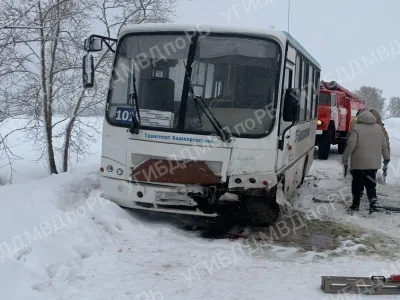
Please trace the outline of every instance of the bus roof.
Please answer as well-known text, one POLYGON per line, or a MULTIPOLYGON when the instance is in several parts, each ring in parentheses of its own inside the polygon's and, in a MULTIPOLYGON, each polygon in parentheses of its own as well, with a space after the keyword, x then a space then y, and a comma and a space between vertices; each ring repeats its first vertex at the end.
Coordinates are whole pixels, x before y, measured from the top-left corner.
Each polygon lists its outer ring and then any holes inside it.
POLYGON ((254 36, 269 37, 273 36, 277 38, 282 41, 285 41, 287 38, 283 32, 277 30, 256 28, 239 26, 224 25, 196 24, 185 24, 163 23, 145 23, 143 24, 138 24, 126 25, 122 27, 119 33, 119 37, 127 33, 138 32, 158 32, 173 31, 206 30, 211 32, 237 34, 252 35, 254 36))
POLYGON ((320 69, 320 65, 305 49, 302 45, 287 32, 273 29, 268 29, 249 27, 225 25, 214 25, 204 24, 200 25, 192 24, 157 23, 156 23, 146 23, 142 24, 138 24, 126 25, 121 28, 118 36, 119 38, 128 33, 143 32, 160 32, 173 31, 200 30, 198 31, 204 30, 221 33, 250 35, 262 37, 274 37, 279 40, 284 47, 287 41, 300 51, 304 56, 320 69))

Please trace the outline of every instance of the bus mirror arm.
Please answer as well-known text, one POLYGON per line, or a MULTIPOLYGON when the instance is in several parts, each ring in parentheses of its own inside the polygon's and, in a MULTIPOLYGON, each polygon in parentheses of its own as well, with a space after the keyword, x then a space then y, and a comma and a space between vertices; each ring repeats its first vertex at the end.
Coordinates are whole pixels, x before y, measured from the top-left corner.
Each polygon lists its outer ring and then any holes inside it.
POLYGON ((285 137, 286 132, 289 130, 295 125, 296 121, 297 120, 293 120, 291 124, 284 130, 282 134, 282 138, 278 141, 278 146, 279 150, 283 151, 284 147, 285 137))
POLYGON ((289 126, 283 131, 282 136, 279 142, 278 146, 281 151, 284 149, 284 145, 285 137, 286 132, 294 126, 298 120, 300 107, 299 106, 299 99, 298 101, 299 90, 297 89, 289 88, 286 92, 284 102, 283 114, 282 119, 285 122, 291 122, 290 126, 289 126))
POLYGON ((114 44, 117 42, 117 39, 108 37, 106 36, 97 35, 93 34, 89 38, 84 40, 84 50, 88 52, 98 52, 103 50, 103 42, 111 52, 115 53, 115 51, 112 47, 112 44, 108 43, 111 42, 114 44))

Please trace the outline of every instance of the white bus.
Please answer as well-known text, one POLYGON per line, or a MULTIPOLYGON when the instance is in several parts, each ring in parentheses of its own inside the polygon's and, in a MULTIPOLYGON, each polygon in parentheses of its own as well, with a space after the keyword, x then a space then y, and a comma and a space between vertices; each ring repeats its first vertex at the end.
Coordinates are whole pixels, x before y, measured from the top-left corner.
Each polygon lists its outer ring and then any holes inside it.
POLYGON ((320 65, 290 34, 281 31, 225 26, 194 26, 171 24, 141 24, 122 27, 116 39, 93 35, 86 40, 84 48, 87 52, 83 60, 83 81, 86 89, 94 86, 93 51, 104 51, 105 44, 115 55, 106 104, 101 159, 101 188, 105 196, 122 207, 153 211, 214 217, 234 214, 239 207, 244 208, 255 224, 273 224, 281 212, 276 189, 288 199, 303 181, 313 162, 319 90, 320 65))

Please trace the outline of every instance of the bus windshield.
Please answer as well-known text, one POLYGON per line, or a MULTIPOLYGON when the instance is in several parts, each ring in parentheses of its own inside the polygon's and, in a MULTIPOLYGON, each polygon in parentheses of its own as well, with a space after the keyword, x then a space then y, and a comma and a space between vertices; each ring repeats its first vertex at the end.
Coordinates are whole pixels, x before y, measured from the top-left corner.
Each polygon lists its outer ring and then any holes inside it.
POLYGON ((188 61, 192 62, 191 83, 195 95, 200 96, 220 124, 233 136, 248 136, 265 135, 272 129, 275 120, 274 107, 278 84, 280 49, 276 43, 268 40, 230 36, 200 36, 190 52, 190 38, 185 35, 160 34, 156 35, 141 35, 125 36, 117 48, 114 69, 108 98, 107 113, 108 121, 112 124, 129 127, 131 122, 130 113, 133 109, 131 96, 136 85, 139 110, 142 127, 145 129, 206 134, 214 134, 215 130, 210 121, 192 98, 188 87, 183 87, 188 61))

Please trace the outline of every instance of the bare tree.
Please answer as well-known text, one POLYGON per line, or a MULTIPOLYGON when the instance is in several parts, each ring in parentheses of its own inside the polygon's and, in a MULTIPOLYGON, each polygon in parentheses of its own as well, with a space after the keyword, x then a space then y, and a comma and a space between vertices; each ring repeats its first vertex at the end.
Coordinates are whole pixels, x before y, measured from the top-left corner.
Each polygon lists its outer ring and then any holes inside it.
POLYGON ((389 107, 388 107, 390 114, 391 117, 394 117, 399 118, 400 116, 400 97, 392 97, 390 100, 389 107))
MULTIPOLYGON (((46 158, 50 175, 58 173, 55 154, 60 153, 62 157, 62 169, 67 172, 71 153, 82 156, 88 153, 88 144, 94 141, 94 137, 87 128, 90 124, 78 116, 89 110, 93 115, 99 115, 106 98, 108 77, 111 71, 112 55, 107 49, 97 59, 96 66, 99 84, 91 93, 82 89, 81 68, 83 53, 83 42, 93 29, 95 24, 97 29, 101 23, 104 32, 94 32, 112 37, 116 36, 121 26, 146 22, 166 22, 172 16, 177 0, 131 0, 127 1, 115 0, 90 1, 76 0, 40 0, 36 2, 29 0, 3 0, 0 13, 0 123, 8 117, 23 116, 28 119, 25 125, 18 129, 27 133, 27 138, 33 140, 35 148, 39 152, 38 159, 46 158), (65 118, 54 120, 55 111, 64 111, 65 118), (55 132, 56 126, 66 122, 65 128, 60 132, 55 132), (57 147, 53 141, 59 138, 63 140, 62 147, 57 147)), ((0 149, 5 146, 5 138, 0 137, 0 149)))
POLYGON ((85 12, 89 6, 84 2, 68 0, 42 0, 37 2, 32 7, 32 1, 23 0, 17 3, 7 0, 1 13, 9 20, 16 20, 12 26, 8 25, 1 32, 1 51, 7 54, 3 59, 2 66, 0 73, 9 84, 2 84, 2 88, 7 91, 3 99, 3 103, 12 103, 12 108, 18 112, 27 114, 30 120, 29 125, 26 129, 29 138, 33 140, 36 149, 40 151, 39 158, 46 157, 50 174, 58 174, 55 158, 55 151, 53 143, 53 131, 57 123, 53 122, 54 107, 57 102, 67 101, 76 91, 76 82, 79 77, 79 65, 76 57, 80 55, 77 40, 87 34, 83 29, 88 27, 90 23, 88 17, 85 12), (29 7, 28 12, 25 7, 29 7))
POLYGON ((366 105, 370 108, 376 109, 382 116, 384 108, 385 106, 385 99, 383 96, 383 91, 380 89, 373 87, 365 86, 363 86, 358 90, 354 92, 362 99, 366 101, 366 105))
MULTIPOLYGON (((159 23, 169 22, 176 5, 176 0, 135 0, 131 1, 113 0, 102 0, 101 2, 97 2, 93 7, 97 19, 102 25, 106 36, 111 38, 116 37, 121 27, 127 24, 138 24, 146 22, 159 23), (115 15, 115 11, 120 12, 115 15)), ((112 58, 108 48, 99 56, 95 65, 95 69, 99 76, 97 81, 106 84, 97 84, 94 91, 94 95, 90 95, 92 100, 85 103, 85 90, 82 89, 74 104, 69 120, 65 128, 64 136, 63 155, 63 172, 67 171, 70 158, 71 144, 77 154, 84 154, 85 148, 79 147, 82 142, 82 135, 78 133, 74 126, 78 119, 79 115, 91 106, 101 103, 105 103, 105 99, 108 79, 111 69, 112 58), (73 139, 73 134, 75 130, 75 137, 79 137, 81 140, 77 142, 73 139)), ((111 46, 115 46, 112 42, 111 46)))

